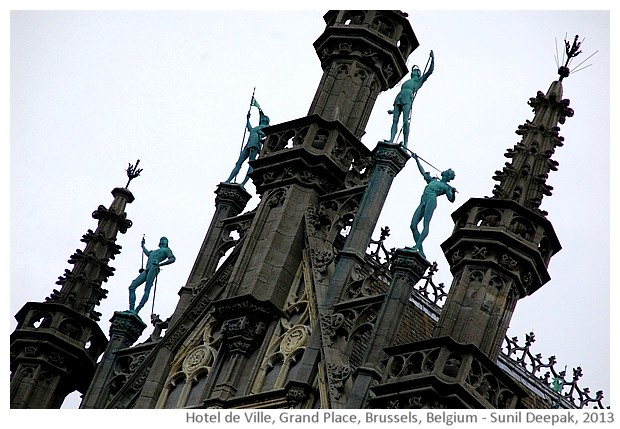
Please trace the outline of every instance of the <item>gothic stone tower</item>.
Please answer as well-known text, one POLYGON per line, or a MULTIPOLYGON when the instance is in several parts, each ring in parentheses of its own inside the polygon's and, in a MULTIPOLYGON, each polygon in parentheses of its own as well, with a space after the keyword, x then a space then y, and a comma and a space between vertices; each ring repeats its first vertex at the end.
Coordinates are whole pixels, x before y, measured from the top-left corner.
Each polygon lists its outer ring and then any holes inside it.
POLYGON ((215 212, 174 313, 167 321, 155 320, 156 330, 146 342, 133 346, 146 326, 137 315, 117 311, 112 317, 109 343, 97 325, 100 315, 93 309, 107 293, 100 285, 114 272, 107 264, 120 250, 115 237, 131 225, 123 210, 134 198, 126 188, 116 188, 110 209, 100 206, 93 214, 100 226, 82 237, 87 246, 68 261, 75 266, 57 281, 63 287, 42 303, 27 303, 17 315, 18 326, 11 338, 11 406, 17 408, 58 408, 67 394, 77 389, 85 394, 80 408, 518 408, 545 405, 497 363, 501 344, 518 300, 535 292, 549 280, 547 266, 561 246, 540 204, 551 191, 545 180, 558 164, 550 158, 563 141, 557 125, 574 114, 562 96, 562 78, 528 102, 536 114, 516 131, 523 139, 505 154, 511 161, 493 177, 498 181, 491 198, 472 198, 453 213, 454 231, 442 245, 454 278, 444 308, 433 307, 412 292, 430 264, 418 252, 405 248, 388 253, 379 241, 371 238, 394 177, 403 169, 410 156, 401 146, 380 142, 371 151, 360 141, 378 93, 396 85, 407 73, 405 60, 419 44, 405 16, 397 11, 331 11, 325 14, 326 29, 314 44, 324 72, 307 116, 264 129, 266 136, 259 158, 252 162, 252 177, 261 201, 255 209, 243 212, 251 197, 240 184, 220 183, 215 192, 215 212), (377 245, 376 251, 368 253, 369 245, 377 245))
POLYGON ((549 172, 557 169, 558 163, 551 159, 556 147, 563 145, 563 137, 559 136, 559 125, 574 114, 567 99, 562 99, 562 79, 552 83, 546 94, 540 91, 528 102, 535 112, 534 119, 517 128, 522 140, 504 155, 512 161, 495 173, 494 179, 498 181, 491 198, 471 198, 452 214, 455 225, 452 235, 441 245, 454 277, 446 302, 430 339, 389 349, 390 359, 382 385, 373 389, 376 395, 371 402, 373 406, 384 407, 390 404, 407 408, 508 408, 523 407, 529 395, 496 364, 509 323, 518 300, 534 293, 550 279, 547 268, 553 255, 562 248, 546 213, 539 208, 544 195, 550 196, 552 188, 545 183, 549 172))
POLYGON ((453 288, 438 325, 436 336, 449 335, 457 341, 475 344, 480 350, 492 359, 497 358, 514 309, 518 300, 533 293, 550 280, 547 268, 553 255, 562 249, 552 226, 546 217, 547 213, 539 209, 543 196, 551 194, 552 187, 545 183, 550 171, 557 170, 557 162, 551 159, 556 147, 562 146, 563 139, 559 134, 558 122, 562 123, 574 113, 568 106, 569 100, 562 100, 562 83, 556 80, 545 94, 540 92, 528 102, 535 112, 533 121, 528 121, 516 131, 523 139, 504 155, 512 161, 493 177, 501 183, 495 186, 492 198, 471 199, 453 213, 455 228, 452 235, 442 246, 454 274, 453 288))
POLYGON ((216 190, 216 211, 165 335, 147 345, 108 354, 131 362, 132 370, 110 392, 108 380, 116 380, 113 367, 90 387, 99 392, 88 407, 127 408, 228 407, 309 407, 339 408, 361 404, 368 384, 381 377, 367 362, 383 355, 369 356, 390 344, 409 298, 410 287, 422 276, 427 263, 416 254, 403 254, 391 270, 398 272, 396 285, 385 284, 388 268, 368 259, 366 251, 392 180, 410 158, 407 152, 397 145, 380 143, 372 152, 360 140, 378 94, 396 85, 407 74, 406 59, 419 44, 405 15, 397 11, 329 11, 324 17, 327 26, 314 45, 324 71, 307 117, 265 128, 266 138, 251 175, 261 200, 255 210, 241 214, 250 197, 240 184, 220 183, 216 190), (354 387, 354 374, 365 374, 354 387), (380 330, 375 321, 386 320, 380 330))
POLYGON ((72 255, 68 262, 73 265, 73 270, 66 270, 56 283, 62 287, 55 291, 43 302, 29 302, 16 314, 17 326, 11 337, 10 351, 11 355, 11 408, 60 408, 66 396, 76 390, 85 393, 93 377, 97 360, 106 347, 107 339, 97 323, 102 315, 94 309, 108 293, 101 286, 115 270, 107 264, 120 253, 121 247, 115 242, 118 232, 125 233, 132 223, 126 216, 125 207, 135 199, 127 188, 115 188, 112 192, 114 199, 109 208, 101 205, 91 215, 99 221, 96 231, 89 230, 81 239, 87 245, 83 251, 79 249, 72 255))

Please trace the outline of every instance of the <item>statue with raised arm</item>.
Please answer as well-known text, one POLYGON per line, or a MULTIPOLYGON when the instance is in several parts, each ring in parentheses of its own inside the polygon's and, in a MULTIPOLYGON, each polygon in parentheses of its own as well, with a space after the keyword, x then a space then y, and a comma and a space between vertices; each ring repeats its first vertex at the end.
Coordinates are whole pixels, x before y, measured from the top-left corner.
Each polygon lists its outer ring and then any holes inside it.
POLYGON ((434 54, 431 49, 429 58, 430 66, 423 74, 418 67, 414 64, 411 74, 411 78, 404 82, 399 93, 397 95, 393 104, 393 110, 388 110, 388 113, 393 115, 393 121, 391 129, 391 135, 388 142, 393 144, 397 133, 399 120, 402 113, 403 121, 403 146, 407 148, 409 134, 412 104, 417 92, 432 73, 434 69, 434 54))
POLYGON ((449 169, 441 173, 441 179, 431 176, 429 172, 424 171, 416 154, 412 154, 415 159, 419 170, 427 183, 422 195, 419 206, 416 209, 412 218, 410 227, 412 231, 415 242, 415 246, 410 249, 417 250, 424 258, 422 243, 427 236, 429 231, 430 220, 437 205, 437 197, 445 194, 450 202, 455 202, 456 189, 447 183, 455 178, 455 174, 453 170, 449 169), (418 224, 423 220, 423 228, 422 232, 418 232, 418 224))
POLYGON ((151 288, 160 270, 160 267, 174 263, 176 259, 168 245, 168 239, 165 237, 161 237, 158 249, 150 251, 145 248, 145 239, 143 238, 141 242, 141 246, 144 254, 148 257, 146 266, 132 282, 129 288, 129 311, 138 314, 148 300, 151 288), (134 308, 136 299, 135 291, 141 284, 145 284, 144 294, 137 307, 134 308))
MULTIPOLYGON (((230 183, 238 174, 242 165, 246 159, 253 161, 258 155, 261 149, 263 138, 264 140, 265 135, 262 129, 269 126, 270 120, 268 116, 264 114, 258 102, 253 97, 250 105, 258 108, 260 117, 259 119, 259 123, 256 127, 252 127, 250 121, 250 110, 247 114, 247 119, 246 128, 249 133, 248 141, 241 151, 238 159, 226 182, 230 183)), ((241 184, 243 186, 249 179, 249 175, 253 170, 251 166, 248 166, 248 170, 246 174, 245 178, 241 184)))

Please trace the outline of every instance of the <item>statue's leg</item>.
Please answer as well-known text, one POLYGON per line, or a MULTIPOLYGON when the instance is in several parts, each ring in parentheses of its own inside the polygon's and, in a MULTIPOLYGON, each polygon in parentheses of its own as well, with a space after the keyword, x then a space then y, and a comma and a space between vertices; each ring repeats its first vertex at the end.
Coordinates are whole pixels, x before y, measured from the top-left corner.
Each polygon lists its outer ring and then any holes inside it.
POLYGON ((394 105, 393 114, 393 121, 391 129, 391 134, 389 142, 394 144, 394 140, 396 136, 398 129, 398 124, 401 112, 401 107, 399 104, 395 104, 397 105, 394 105))
POLYGON ((244 148, 240 154, 235 166, 229 176, 226 182, 229 183, 233 180, 234 177, 236 177, 240 170, 245 160, 248 156, 248 149, 244 148))
POLYGON ((429 232, 430 222, 437 204, 436 198, 429 198, 429 199, 424 210, 424 214, 423 229, 420 234, 418 242, 421 244, 428 235, 429 232))
POLYGON ((240 169, 241 164, 237 163, 228 177, 225 182, 230 183, 233 179, 238 173, 240 169))
POLYGON ((134 310, 134 308, 136 297, 135 291, 141 284, 145 282, 147 277, 146 272, 147 271, 143 271, 132 282, 129 287, 129 310, 134 310))
POLYGON ((420 234, 418 230, 417 226, 421 220, 424 207, 424 202, 421 202, 420 204, 414 213, 414 214, 411 221, 410 228, 413 234, 414 240, 417 243, 419 239, 420 234))
MULTIPOLYGON (((249 153, 248 162, 252 161, 256 159, 258 155, 258 150, 255 148, 250 148, 249 153)), ((242 183, 242 187, 246 184, 250 177, 249 176, 251 172, 252 174, 253 169, 251 165, 248 165, 248 169, 245 178, 242 183)))
POLYGON ((425 258, 425 256, 422 245, 422 242, 420 242, 420 243, 416 245, 416 249, 421 256, 425 258))
POLYGON ((155 279, 158 273, 158 267, 151 267, 145 272, 147 273, 144 294, 138 305, 135 310, 137 314, 144 306, 149 299, 150 291, 153 285, 155 279))
POLYGON ((411 105, 406 105, 404 106, 403 107, 403 146, 406 148, 408 144, 408 140, 410 128, 410 121, 411 105))

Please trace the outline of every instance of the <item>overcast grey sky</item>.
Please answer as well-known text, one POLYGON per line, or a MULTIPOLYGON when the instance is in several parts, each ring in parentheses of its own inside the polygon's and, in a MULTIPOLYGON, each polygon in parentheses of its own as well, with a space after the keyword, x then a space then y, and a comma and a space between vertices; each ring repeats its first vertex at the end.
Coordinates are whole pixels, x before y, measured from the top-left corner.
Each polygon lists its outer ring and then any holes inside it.
MULTIPOLYGON (((100 204, 110 206, 112 189, 126 184, 125 168, 139 159, 144 173, 129 185, 137 200, 126 208, 134 226, 117 240, 123 251, 111 264, 117 272, 104 286, 110 294, 98 309, 102 314, 102 329, 107 333, 112 312, 127 309, 127 288, 141 266, 140 241, 144 233, 147 248, 156 248, 160 236, 167 235, 178 262, 161 270, 154 310, 165 318, 175 309, 178 291, 185 283, 213 214, 215 185, 227 178, 239 154, 252 89, 273 125, 306 115, 323 71, 312 45, 324 29, 323 10, 310 11, 21 11, 11 13, 10 93, 10 332, 16 327, 13 316, 26 301, 43 301, 51 292, 76 248, 82 249, 81 235, 98 225, 90 214, 100 204)), ((439 246, 451 233, 453 225, 450 214, 470 197, 490 196, 495 182, 491 177, 508 161, 502 154, 520 140, 514 130, 534 115, 527 101, 556 80, 556 40, 561 53, 564 36, 583 38, 582 52, 573 65, 599 50, 588 63, 592 66, 565 79, 564 98, 569 98, 576 115, 560 127, 566 142, 553 157, 560 165, 546 183, 554 187, 553 196, 544 198, 541 208, 547 211, 564 249, 550 262, 551 281, 535 294, 519 302, 508 334, 524 341, 525 334, 534 330, 537 340, 532 349, 545 357, 556 355, 558 368, 582 366, 584 375, 579 386, 605 390, 605 404, 610 404, 610 71, 610 17, 608 11, 407 11, 420 45, 407 64, 425 66, 431 48, 435 54, 435 71, 417 95, 413 108, 410 148, 441 169, 453 168, 456 173, 457 202, 439 201, 424 248, 428 260, 439 262, 438 282, 451 283, 449 268, 439 246)), ((425 184, 412 160, 396 178, 377 228, 388 225, 392 232, 386 247, 412 246, 409 222, 425 184)), ((380 94, 362 140, 369 149, 388 137, 392 118, 387 114, 399 87, 380 94)), ((259 201, 255 195, 246 208, 253 209, 259 201)), ((142 315, 150 314, 150 301, 142 315)), ((255 109, 250 122, 257 124, 255 109)), ((251 182, 246 188, 254 195, 251 182)))

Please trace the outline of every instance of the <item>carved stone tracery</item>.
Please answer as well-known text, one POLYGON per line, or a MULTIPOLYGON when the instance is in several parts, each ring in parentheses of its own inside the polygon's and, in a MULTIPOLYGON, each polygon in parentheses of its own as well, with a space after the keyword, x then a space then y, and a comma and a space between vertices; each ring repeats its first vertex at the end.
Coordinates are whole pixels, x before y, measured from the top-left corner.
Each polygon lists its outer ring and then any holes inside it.
POLYGON ((346 365, 340 365, 329 362, 326 365, 326 371, 328 375, 329 383, 329 388, 332 395, 336 399, 340 398, 344 393, 346 384, 350 377, 352 373, 352 371, 350 367, 346 365))

